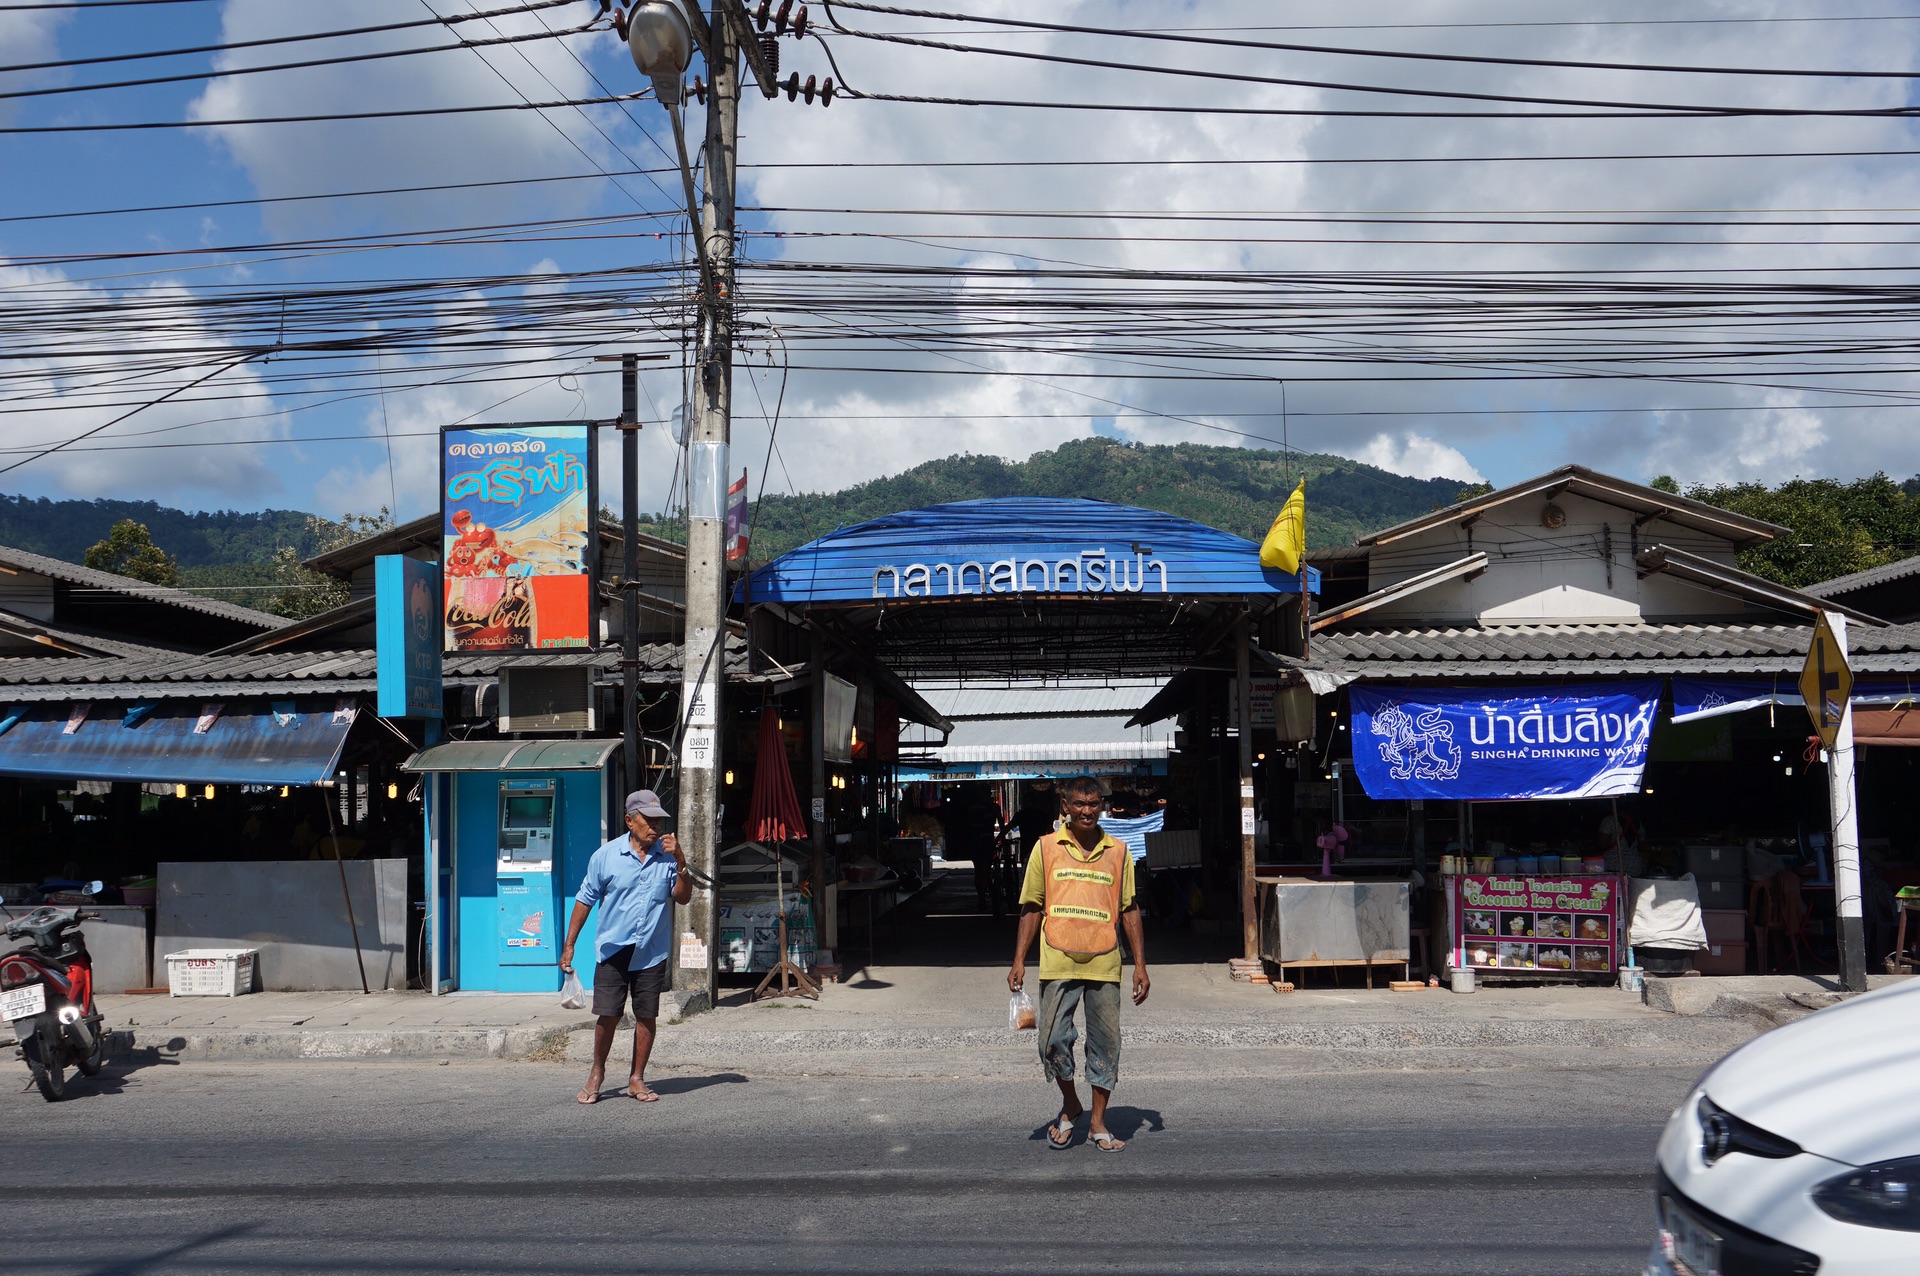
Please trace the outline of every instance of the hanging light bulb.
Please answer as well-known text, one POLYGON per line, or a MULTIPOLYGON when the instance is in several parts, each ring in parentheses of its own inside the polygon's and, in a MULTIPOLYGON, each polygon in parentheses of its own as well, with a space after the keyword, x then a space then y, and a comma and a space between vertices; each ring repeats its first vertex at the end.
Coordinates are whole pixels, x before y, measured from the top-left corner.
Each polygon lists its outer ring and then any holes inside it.
POLYGON ((204 789, 204 797, 207 799, 213 799, 215 795, 215 786, 211 784, 207 784, 204 789))
POLYGON ((397 783, 390 782, 387 788, 387 799, 392 800, 398 799, 399 791, 397 783))
POLYGON ((175 798, 185 799, 188 796, 187 787, 184 783, 177 783, 175 786, 175 798))

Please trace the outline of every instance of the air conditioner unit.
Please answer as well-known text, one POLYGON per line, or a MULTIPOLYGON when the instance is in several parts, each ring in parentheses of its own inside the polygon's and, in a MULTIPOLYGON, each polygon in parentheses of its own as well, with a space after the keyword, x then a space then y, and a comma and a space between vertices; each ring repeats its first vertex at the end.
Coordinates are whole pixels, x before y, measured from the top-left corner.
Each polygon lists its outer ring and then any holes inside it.
POLYGON ((498 729, 503 732, 568 732, 595 730, 592 668, 525 667, 502 669, 499 678, 499 708, 498 729))

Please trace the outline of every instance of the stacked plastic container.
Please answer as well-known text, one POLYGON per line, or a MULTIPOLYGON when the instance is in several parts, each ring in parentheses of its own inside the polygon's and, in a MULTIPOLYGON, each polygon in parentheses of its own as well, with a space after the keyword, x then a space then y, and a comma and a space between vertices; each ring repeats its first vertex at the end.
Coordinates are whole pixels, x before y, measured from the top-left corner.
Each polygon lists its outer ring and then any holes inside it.
POLYGON ((1748 888, 1744 845, 1704 845, 1687 847, 1687 865, 1696 882, 1709 947, 1695 954, 1694 967, 1704 975, 1737 975, 1747 973, 1747 922, 1748 888))

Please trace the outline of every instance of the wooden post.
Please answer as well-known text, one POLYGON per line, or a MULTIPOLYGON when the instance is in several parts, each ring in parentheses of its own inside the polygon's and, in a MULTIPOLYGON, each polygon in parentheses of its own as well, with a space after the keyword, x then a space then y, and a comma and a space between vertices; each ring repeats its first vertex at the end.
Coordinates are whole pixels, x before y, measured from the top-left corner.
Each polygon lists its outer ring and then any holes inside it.
POLYGON ((1235 627, 1239 788, 1241 861, 1241 897, 1243 913, 1244 957, 1250 960, 1258 958, 1258 919, 1256 915, 1256 851, 1255 844, 1256 818, 1253 764, 1250 653, 1252 634, 1249 619, 1244 614, 1235 627))

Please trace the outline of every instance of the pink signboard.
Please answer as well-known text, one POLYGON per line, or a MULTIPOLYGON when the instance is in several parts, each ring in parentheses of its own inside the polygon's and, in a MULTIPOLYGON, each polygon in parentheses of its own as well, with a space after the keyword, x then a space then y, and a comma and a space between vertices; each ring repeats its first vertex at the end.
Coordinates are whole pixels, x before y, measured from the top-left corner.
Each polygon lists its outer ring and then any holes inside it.
POLYGON ((1484 970, 1560 974, 1610 974, 1619 967, 1622 879, 1615 875, 1527 876, 1493 874, 1449 876, 1446 881, 1453 926, 1455 965, 1484 970))

